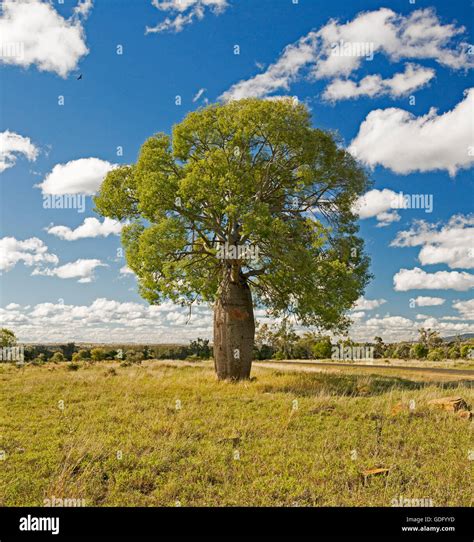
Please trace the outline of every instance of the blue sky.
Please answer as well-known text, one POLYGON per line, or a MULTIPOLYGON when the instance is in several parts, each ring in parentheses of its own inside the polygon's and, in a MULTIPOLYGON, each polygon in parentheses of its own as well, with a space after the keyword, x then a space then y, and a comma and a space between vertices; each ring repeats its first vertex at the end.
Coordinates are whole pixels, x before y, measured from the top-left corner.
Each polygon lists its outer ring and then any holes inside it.
POLYGON ((169 303, 151 309, 138 295, 134 276, 126 272, 117 225, 107 224, 93 213, 91 197, 104 173, 114 164, 134 162, 144 139, 159 131, 167 132, 189 112, 208 103, 248 96, 295 96, 309 106, 316 127, 338 131, 346 145, 369 167, 374 189, 360 204, 361 228, 375 277, 354 312, 353 336, 364 340, 380 334, 387 340, 410 339, 421 325, 438 328, 444 335, 474 331, 472 294, 473 280, 472 215, 473 114, 472 69, 472 4, 467 0, 425 2, 360 0, 298 0, 181 0, 95 0, 52 2, 32 0, 21 6, 12 1, 1 13, 2 54, 0 58, 1 126, 1 290, 2 324, 14 330, 22 341, 125 340, 163 342, 210 335, 211 315, 205 307, 197 308, 189 325, 186 313, 169 303), (48 193, 85 195, 86 210, 44 208, 43 199, 48 193), (432 209, 393 209, 393 197, 400 192, 432 201, 432 209), (334 54, 340 39, 346 47, 346 55, 334 54), (84 234, 73 231, 93 216, 84 234), (367 48, 362 56, 354 53, 357 43, 367 48))

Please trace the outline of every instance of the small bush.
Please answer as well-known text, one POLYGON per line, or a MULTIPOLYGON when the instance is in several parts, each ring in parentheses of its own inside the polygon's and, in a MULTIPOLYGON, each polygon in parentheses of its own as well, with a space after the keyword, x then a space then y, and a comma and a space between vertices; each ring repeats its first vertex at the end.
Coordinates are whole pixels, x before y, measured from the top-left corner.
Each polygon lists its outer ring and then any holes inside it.
POLYGON ((91 358, 92 360, 97 361, 101 361, 105 359, 106 357, 106 353, 104 349, 100 348, 95 348, 90 351, 91 358))
POLYGON ((397 345, 391 344, 388 345, 387 344, 383 352, 383 356, 387 358, 395 358, 396 346, 397 345))
POLYGON ((428 349, 425 344, 420 343, 416 343, 411 347, 410 352, 410 357, 411 357, 415 359, 425 359, 428 353, 428 349))
POLYGON ((451 359, 458 359, 461 357, 460 350, 457 346, 454 346, 450 348, 448 352, 448 358, 451 359))
POLYGON ((61 350, 66 360, 71 360, 73 355, 75 351, 75 343, 68 343, 65 345, 61 345, 61 350))
POLYGON ((125 360, 131 364, 139 364, 143 361, 144 357, 144 356, 143 352, 139 351, 130 350, 126 352, 125 356, 125 360))
POLYGON ((58 351, 54 353, 50 360, 50 361, 54 363, 63 362, 65 361, 65 358, 63 353, 59 351, 58 351))
POLYGON ((330 359, 332 354, 332 346, 331 342, 329 338, 324 338, 324 339, 315 343, 312 348, 312 356, 316 359, 330 359))
POLYGON ((441 361, 445 358, 445 354, 442 348, 433 348, 428 354, 427 359, 430 361, 441 361))
POLYGON ((410 355, 410 345, 401 343, 403 344, 398 345, 394 353, 394 357, 400 359, 409 359, 410 355))
POLYGON ((209 359, 212 355, 212 350, 209 344, 209 339, 203 339, 199 338, 196 340, 191 342, 188 348, 191 355, 201 359, 209 359))
POLYGON ((67 369, 70 371, 76 371, 80 368, 80 364, 77 363, 73 361, 67 364, 67 369))
POLYGON ((259 347, 255 346, 254 349, 254 359, 259 360, 263 360, 272 359, 273 355, 274 355, 275 351, 271 346, 264 344, 259 347))
POLYGON ((82 349, 77 352, 77 353, 80 360, 83 360, 90 359, 91 355, 90 351, 86 349, 82 349))
POLYGON ((104 353, 104 359, 109 360, 115 360, 118 353, 118 351, 114 349, 109 349, 111 350, 105 350, 104 353))
POLYGON ((461 358, 466 359, 470 359, 470 352, 472 351, 474 355, 474 346, 470 344, 465 344, 461 346, 460 352, 461 358))

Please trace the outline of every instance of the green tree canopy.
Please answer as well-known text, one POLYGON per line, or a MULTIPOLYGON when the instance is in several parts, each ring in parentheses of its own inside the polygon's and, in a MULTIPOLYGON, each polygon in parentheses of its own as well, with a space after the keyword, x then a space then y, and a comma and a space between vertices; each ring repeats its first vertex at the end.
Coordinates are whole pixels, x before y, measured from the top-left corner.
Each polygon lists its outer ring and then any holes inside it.
POLYGON ((16 345, 17 344, 17 340, 15 335, 14 332, 6 328, 2 328, 1 330, 0 328, 0 346, 3 347, 11 347, 16 345))
POLYGON ((327 329, 347 327, 345 312, 350 309, 368 281, 368 259, 364 254, 352 208, 357 197, 367 190, 368 182, 365 172, 332 133, 313 128, 307 106, 288 100, 245 99, 227 104, 212 105, 192 113, 173 128, 172 137, 159 132, 143 144, 136 164, 121 166, 107 175, 95 200, 97 211, 108 217, 129 221, 122 234, 128 264, 137 276, 141 295, 154 305, 168 299, 184 304, 200 301, 215 303, 221 295, 223 280, 250 287, 255 304, 267 308, 273 316, 292 315, 301 323, 327 329), (240 247, 242 252, 223 254, 228 247, 240 247))

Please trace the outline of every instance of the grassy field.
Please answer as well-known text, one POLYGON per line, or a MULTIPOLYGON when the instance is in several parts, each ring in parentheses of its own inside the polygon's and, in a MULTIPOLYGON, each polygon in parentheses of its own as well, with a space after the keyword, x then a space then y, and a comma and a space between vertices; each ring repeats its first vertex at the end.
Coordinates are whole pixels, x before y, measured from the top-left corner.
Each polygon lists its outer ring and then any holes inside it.
POLYGON ((446 376, 423 381, 406 377, 403 372, 389 375, 358 373, 356 367, 328 373, 280 371, 272 367, 254 367, 252 381, 237 384, 216 382, 211 363, 147 362, 140 366, 121 367, 114 363, 83 364, 77 371, 68 370, 67 364, 17 367, 5 364, 0 367, 0 449, 6 453, 0 464, 0 506, 44 505, 44 498, 83 499, 86 506, 253 506, 390 506, 393 498, 430 498, 435 506, 472 505, 472 461, 468 457, 473 447, 471 422, 452 413, 429 410, 427 400, 457 394, 473 405, 474 399, 473 382, 446 376), (390 468, 388 474, 364 478, 363 471, 378 467, 390 468), (392 409, 400 400, 406 405, 413 400, 414 409, 392 414, 392 409))

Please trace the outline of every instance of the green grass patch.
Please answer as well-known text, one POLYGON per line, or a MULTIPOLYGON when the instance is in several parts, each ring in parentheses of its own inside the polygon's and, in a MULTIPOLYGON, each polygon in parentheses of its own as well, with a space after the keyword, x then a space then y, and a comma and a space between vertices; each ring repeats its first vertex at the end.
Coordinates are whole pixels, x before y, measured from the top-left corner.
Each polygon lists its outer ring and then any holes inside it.
POLYGON ((43 506, 45 498, 84 499, 87 506, 174 506, 179 502, 183 506, 389 506, 393 498, 431 498, 435 506, 472 505, 471 481, 473 461, 469 461, 469 450, 473 449, 471 423, 453 414, 429 410, 426 406, 428 399, 456 394, 473 404, 474 394, 469 382, 450 383, 448 392, 443 383, 414 381, 398 376, 281 372, 267 368, 254 368, 252 381, 237 383, 217 382, 210 365, 177 366, 171 363, 152 362, 139 366, 121 367, 112 363, 81 364, 74 372, 62 364, 19 368, 9 365, 0 366, 0 449, 6 453, 0 464, 0 506, 43 506), (389 475, 364 481, 361 472, 372 467, 389 467, 389 475), (415 401, 416 409, 393 416, 390 411, 397 402, 415 401))

